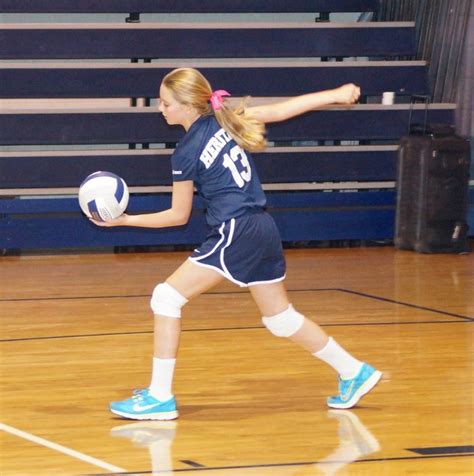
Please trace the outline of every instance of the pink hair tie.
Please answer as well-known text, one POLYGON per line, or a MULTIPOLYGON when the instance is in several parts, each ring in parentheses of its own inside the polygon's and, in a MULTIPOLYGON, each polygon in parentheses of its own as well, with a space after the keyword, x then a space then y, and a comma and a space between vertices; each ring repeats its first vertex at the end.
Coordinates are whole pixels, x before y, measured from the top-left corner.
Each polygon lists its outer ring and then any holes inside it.
POLYGON ((214 111, 220 110, 223 102, 223 97, 226 96, 231 96, 231 94, 225 90, 217 90, 213 92, 212 93, 210 97, 210 102, 212 107, 214 111))

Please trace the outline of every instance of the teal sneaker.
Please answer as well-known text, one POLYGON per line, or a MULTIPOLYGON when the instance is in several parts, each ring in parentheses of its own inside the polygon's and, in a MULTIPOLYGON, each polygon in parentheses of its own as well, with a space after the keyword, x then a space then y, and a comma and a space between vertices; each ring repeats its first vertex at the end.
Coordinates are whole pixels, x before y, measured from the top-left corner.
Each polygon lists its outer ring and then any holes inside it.
POLYGON ((178 418, 178 413, 176 405, 176 401, 174 397, 164 402, 158 400, 148 393, 148 389, 144 389, 138 393, 134 393, 131 398, 121 401, 111 403, 109 407, 111 412, 125 418, 136 420, 172 420, 178 418))
POLYGON ((380 371, 376 370, 368 364, 364 363, 358 375, 352 379, 344 380, 339 377, 339 395, 327 398, 327 405, 332 408, 343 409, 347 409, 356 405, 362 396, 369 392, 378 382, 383 374, 380 371))
POLYGON ((132 395, 139 395, 141 394, 148 395, 149 392, 149 388, 142 388, 138 389, 134 389, 132 393, 134 394, 132 395))

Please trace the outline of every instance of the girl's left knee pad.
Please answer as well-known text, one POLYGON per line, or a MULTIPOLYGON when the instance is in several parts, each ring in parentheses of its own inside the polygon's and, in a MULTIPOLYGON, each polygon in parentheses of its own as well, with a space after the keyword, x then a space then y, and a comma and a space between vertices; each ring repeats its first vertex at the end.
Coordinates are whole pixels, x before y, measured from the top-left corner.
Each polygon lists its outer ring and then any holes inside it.
POLYGON ((154 290, 151 300, 150 305, 155 315, 177 318, 181 318, 181 308, 189 301, 184 297, 180 293, 166 282, 157 285, 154 290))
POLYGON ((290 303, 288 309, 277 315, 269 317, 262 317, 262 321, 266 328, 274 335, 278 337, 289 337, 296 333, 303 325, 305 317, 294 309, 290 303))

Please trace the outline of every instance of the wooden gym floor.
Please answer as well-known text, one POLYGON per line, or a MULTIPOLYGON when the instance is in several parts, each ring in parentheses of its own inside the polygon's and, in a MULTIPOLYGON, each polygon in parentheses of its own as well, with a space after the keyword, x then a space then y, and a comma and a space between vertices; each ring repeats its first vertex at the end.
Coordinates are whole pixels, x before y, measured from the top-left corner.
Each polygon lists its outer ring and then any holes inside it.
POLYGON ((109 401, 128 397, 131 389, 148 385, 152 347, 152 317, 148 305, 150 293, 189 253, 94 254, 6 257, 0 259, 1 384, 0 409, 0 475, 105 475, 286 476, 345 475, 474 475, 473 418, 473 387, 474 255, 425 255, 385 248, 287 250, 288 273, 286 282, 293 303, 300 311, 316 321, 359 358, 367 360, 385 373, 380 385, 351 411, 330 411, 324 399, 336 391, 336 379, 332 370, 286 340, 274 338, 262 326, 260 317, 247 291, 226 282, 190 304, 184 309, 182 341, 174 385, 181 413, 177 422, 136 422, 118 419, 106 410, 109 401))

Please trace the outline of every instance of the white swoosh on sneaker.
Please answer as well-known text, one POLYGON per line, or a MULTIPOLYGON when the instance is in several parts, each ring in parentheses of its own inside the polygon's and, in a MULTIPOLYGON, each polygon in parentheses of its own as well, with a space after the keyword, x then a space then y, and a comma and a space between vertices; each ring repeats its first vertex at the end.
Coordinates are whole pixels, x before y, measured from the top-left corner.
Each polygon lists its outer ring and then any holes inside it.
POLYGON ((141 405, 137 403, 132 406, 133 410, 137 412, 149 410, 159 405, 159 404, 141 405))
POLYGON ((346 401, 350 398, 353 386, 354 386, 355 382, 354 379, 350 384, 345 393, 343 394, 345 395, 341 395, 341 399, 342 401, 346 401))

